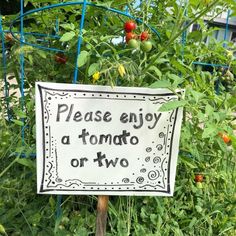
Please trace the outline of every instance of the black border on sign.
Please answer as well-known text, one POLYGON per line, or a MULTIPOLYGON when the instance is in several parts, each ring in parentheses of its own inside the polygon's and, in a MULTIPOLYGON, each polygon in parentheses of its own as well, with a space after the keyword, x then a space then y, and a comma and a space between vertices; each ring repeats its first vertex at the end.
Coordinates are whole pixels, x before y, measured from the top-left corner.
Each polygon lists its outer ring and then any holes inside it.
MULTIPOLYGON (((173 132, 171 136, 170 149, 169 158, 168 169, 168 173, 167 190, 134 190, 130 189, 126 190, 104 190, 92 189, 88 190, 64 189, 59 189, 51 188, 43 189, 44 185, 45 167, 45 132, 44 111, 42 89, 48 90, 64 92, 76 92, 93 93, 114 94, 134 95, 149 96, 173 96, 173 93, 154 94, 146 93, 135 93, 137 92, 131 93, 122 92, 102 91, 73 89, 59 89, 49 88, 39 85, 38 86, 38 91, 39 89, 42 120, 42 129, 43 135, 42 139, 43 147, 43 172, 41 184, 40 189, 40 193, 53 191, 56 192, 65 192, 63 191, 72 192, 124 192, 157 192, 170 194, 170 173, 171 159, 170 157, 172 153, 172 149, 174 134, 178 112, 179 108, 177 108, 175 114, 175 118, 173 128, 173 132)), ((180 95, 183 93, 180 91, 176 93, 180 95)))

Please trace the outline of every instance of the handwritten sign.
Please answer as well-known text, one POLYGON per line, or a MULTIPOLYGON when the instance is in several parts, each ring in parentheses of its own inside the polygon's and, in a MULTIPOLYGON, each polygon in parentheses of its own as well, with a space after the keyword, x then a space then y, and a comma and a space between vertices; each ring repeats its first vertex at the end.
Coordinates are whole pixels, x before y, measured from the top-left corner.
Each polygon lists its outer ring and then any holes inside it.
MULTIPOLYGON (((168 112, 158 112, 159 107, 166 102, 177 100, 177 95, 165 89, 134 88, 118 87, 113 88, 104 86, 78 85, 48 83, 38 82, 36 86, 36 114, 37 136, 37 188, 39 194, 85 194, 108 195, 138 195, 169 196, 173 195, 179 141, 182 118, 182 107, 168 112)), ((184 91, 177 91, 180 95, 184 91)))

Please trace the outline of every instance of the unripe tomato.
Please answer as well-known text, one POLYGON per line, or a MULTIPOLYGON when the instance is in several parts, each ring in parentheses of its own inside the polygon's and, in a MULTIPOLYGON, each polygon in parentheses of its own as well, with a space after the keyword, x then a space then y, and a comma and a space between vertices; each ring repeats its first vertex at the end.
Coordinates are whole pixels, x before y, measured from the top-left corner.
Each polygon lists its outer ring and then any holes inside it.
POLYGON ((143 43, 142 41, 141 48, 143 52, 150 52, 152 49, 152 43, 149 41, 144 41, 143 43))
POLYGON ((128 21, 124 24, 124 28, 127 33, 132 31, 136 29, 137 26, 135 22, 131 20, 129 21, 128 21))
POLYGON ((127 43, 132 39, 136 39, 137 37, 137 35, 135 33, 129 32, 130 33, 126 33, 126 43, 127 43))
POLYGON ((196 174, 195 177, 195 181, 196 183, 201 182, 199 183, 203 182, 203 178, 204 178, 202 174, 196 174))
POLYGON ((203 188, 203 184, 201 182, 197 182, 196 184, 197 188, 202 189, 203 188))
POLYGON ((234 75, 232 74, 230 70, 227 70, 225 74, 225 76, 229 77, 230 80, 233 80, 234 79, 234 75))
POLYGON ((128 45, 130 48, 134 48, 135 49, 139 47, 139 44, 137 40, 135 39, 131 39, 130 41, 129 39, 128 45))
POLYGON ((67 57, 62 53, 57 53, 55 56, 55 61, 60 64, 66 64, 67 60, 67 57))
POLYGON ((4 147, 8 146, 7 145, 7 142, 3 141, 2 143, 1 141, 1 146, 4 147))
POLYGON ((10 136, 10 135, 9 131, 3 131, 3 136, 6 137, 10 136))
POLYGON ((143 31, 145 32, 142 32, 140 36, 140 40, 143 41, 150 39, 148 38, 150 37, 148 32, 147 31, 143 31))

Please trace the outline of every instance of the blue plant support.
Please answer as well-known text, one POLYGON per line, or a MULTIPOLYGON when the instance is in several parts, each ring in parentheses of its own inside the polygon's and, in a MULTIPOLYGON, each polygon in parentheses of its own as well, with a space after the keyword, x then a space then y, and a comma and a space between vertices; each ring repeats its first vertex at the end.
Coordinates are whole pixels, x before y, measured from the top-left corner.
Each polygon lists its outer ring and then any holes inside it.
POLYGON ((4 32, 2 22, 2 17, 0 14, 0 29, 2 44, 2 64, 3 70, 4 88, 4 96, 6 104, 7 110, 7 115, 9 122, 11 119, 9 103, 9 92, 7 78, 7 60, 6 56, 5 39, 4 32))

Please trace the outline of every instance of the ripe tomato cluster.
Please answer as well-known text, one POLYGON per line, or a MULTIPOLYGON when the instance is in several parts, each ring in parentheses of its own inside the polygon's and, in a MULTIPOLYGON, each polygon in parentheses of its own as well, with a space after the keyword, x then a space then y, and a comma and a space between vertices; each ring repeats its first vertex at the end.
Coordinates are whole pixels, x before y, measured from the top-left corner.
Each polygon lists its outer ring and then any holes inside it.
POLYGON ((126 38, 125 36, 126 42, 130 48, 136 49, 140 47, 143 52, 150 52, 152 49, 152 42, 148 40, 150 38, 150 34, 146 31, 141 32, 140 36, 133 32, 137 27, 136 23, 133 21, 131 20, 124 23, 124 29, 126 33, 126 38), (141 44, 140 42, 141 40, 141 44))

